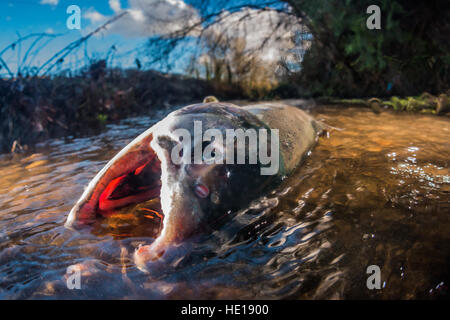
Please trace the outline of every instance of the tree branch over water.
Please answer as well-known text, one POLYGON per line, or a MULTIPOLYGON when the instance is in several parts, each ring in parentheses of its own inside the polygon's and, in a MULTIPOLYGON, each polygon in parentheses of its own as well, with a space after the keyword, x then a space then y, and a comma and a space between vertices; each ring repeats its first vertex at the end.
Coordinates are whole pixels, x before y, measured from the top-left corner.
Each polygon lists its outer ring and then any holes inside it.
MULTIPOLYGON (((207 35, 208 31, 222 24, 226 24, 228 19, 247 10, 247 12, 240 17, 236 23, 241 23, 253 16, 264 13, 271 12, 297 19, 290 10, 286 8, 280 9, 272 6, 280 5, 281 1, 270 1, 259 4, 247 3, 229 7, 203 15, 197 22, 175 31, 167 34, 153 37, 148 42, 149 48, 156 47, 159 49, 151 52, 152 58, 149 62, 150 65, 157 63, 163 63, 169 68, 171 67, 168 58, 175 50, 178 45, 184 40, 190 38, 196 40, 196 44, 201 50, 201 43, 207 35)), ((252 51, 260 50, 265 47, 268 41, 279 29, 283 23, 288 24, 288 21, 279 21, 278 23, 274 23, 273 30, 261 44, 252 51)), ((222 27, 222 34, 217 34, 217 40, 220 41, 227 29, 222 27)), ((206 1, 202 9, 207 12, 208 5, 212 2, 206 1)), ((251 36, 251 33, 258 30, 248 30, 247 35, 251 36)), ((230 25, 231 28, 236 26, 230 25)))

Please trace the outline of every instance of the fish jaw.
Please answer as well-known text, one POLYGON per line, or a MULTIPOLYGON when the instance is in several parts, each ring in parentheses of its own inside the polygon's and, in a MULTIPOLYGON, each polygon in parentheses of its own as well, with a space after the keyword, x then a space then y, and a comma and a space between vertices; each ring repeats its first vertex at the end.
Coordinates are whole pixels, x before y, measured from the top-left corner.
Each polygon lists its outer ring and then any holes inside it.
POLYGON ((100 172, 92 179, 75 205, 71 210, 66 220, 65 227, 72 229, 76 229, 94 222, 97 217, 104 214, 108 210, 144 199, 159 194, 154 191, 146 190, 147 195, 140 194, 136 194, 113 201, 107 198, 113 193, 113 184, 119 179, 124 179, 123 177, 138 170, 142 170, 142 167, 148 164, 150 159, 154 158, 155 154, 151 148, 150 143, 153 138, 153 128, 150 128, 135 139, 106 164, 100 172))

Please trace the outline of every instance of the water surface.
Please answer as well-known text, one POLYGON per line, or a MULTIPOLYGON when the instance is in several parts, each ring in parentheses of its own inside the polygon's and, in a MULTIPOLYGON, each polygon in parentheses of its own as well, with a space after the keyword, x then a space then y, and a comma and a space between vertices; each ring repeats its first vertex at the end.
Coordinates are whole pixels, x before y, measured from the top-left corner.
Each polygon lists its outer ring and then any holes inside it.
POLYGON ((448 163, 450 154, 450 118, 427 115, 398 114, 387 112, 377 115, 366 109, 327 107, 312 110, 316 117, 337 128, 319 139, 319 143, 301 167, 278 188, 245 208, 219 230, 193 243, 189 254, 148 274, 141 273, 133 264, 132 254, 139 245, 151 243, 159 227, 158 221, 138 212, 126 213, 101 221, 90 231, 78 232, 65 229, 63 225, 69 211, 93 176, 127 143, 162 117, 163 113, 155 116, 124 120, 96 136, 51 140, 37 147, 36 153, 12 157, 6 154, 0 157, 0 299, 29 298, 157 298, 162 299, 181 298, 302 299, 325 298, 329 299, 362 298, 448 298, 450 271, 450 176, 448 163), (81 290, 69 290, 66 285, 66 270, 71 264, 82 268, 81 290), (369 265, 377 265, 381 268, 382 290, 368 290, 366 269, 369 265))

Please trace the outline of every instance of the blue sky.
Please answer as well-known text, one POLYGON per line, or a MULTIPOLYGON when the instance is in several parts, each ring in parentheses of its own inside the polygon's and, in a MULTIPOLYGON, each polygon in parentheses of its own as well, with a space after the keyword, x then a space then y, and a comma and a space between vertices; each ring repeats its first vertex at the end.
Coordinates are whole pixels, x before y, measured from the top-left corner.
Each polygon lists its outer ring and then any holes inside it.
MULTIPOLYGON (((127 67, 133 66, 136 57, 145 63, 146 56, 145 43, 149 37, 161 31, 161 27, 155 29, 155 24, 151 22, 152 17, 167 19, 163 15, 171 16, 175 22, 168 23, 162 29, 175 27, 177 22, 182 21, 179 15, 188 12, 194 16, 204 15, 209 12, 229 8, 244 3, 259 4, 270 0, 221 0, 211 1, 209 6, 205 8, 202 0, 163 0, 164 5, 160 7, 154 6, 155 0, 101 0, 97 1, 81 0, 0 0, 0 51, 19 38, 30 34, 43 32, 60 35, 52 40, 35 55, 29 54, 25 65, 32 67, 40 66, 56 52, 63 48, 71 42, 79 38, 122 10, 129 10, 130 14, 119 21, 108 31, 89 40, 87 44, 66 58, 61 68, 69 68, 73 70, 87 61, 86 57, 93 59, 105 58, 107 53, 114 44, 116 49, 114 58, 110 63, 116 66, 127 67), (68 5, 77 4, 81 9, 81 30, 69 30, 66 26, 66 21, 69 16, 66 12, 68 5), (145 21, 140 24, 142 11, 146 14, 145 21)), ((1 56, 14 74, 20 66, 25 54, 35 38, 22 43, 22 45, 7 51, 1 56)), ((183 72, 187 59, 178 61, 173 72, 183 72)), ((41 40, 35 49, 44 44, 46 40, 41 40)), ((0 76, 5 76, 5 69, 1 68, 0 76)))
MULTIPOLYGON (((34 33, 47 32, 61 35, 50 42, 35 58, 31 64, 35 66, 39 65, 46 61, 51 55, 64 47, 71 42, 82 36, 83 30, 93 25, 89 21, 83 17, 83 13, 95 6, 95 9, 105 15, 110 15, 114 14, 107 1, 69 0, 60 0, 57 5, 41 4, 39 0, 13 0, 15 1, 2 0, 0 3, 0 50, 14 41, 18 39, 19 35, 23 37, 29 34, 34 33), (66 12, 67 7, 72 4, 76 4, 81 8, 82 14, 82 30, 69 30, 66 26, 66 21, 69 15, 66 12)), ((88 52, 90 58, 102 57, 109 49, 113 44, 117 47, 119 52, 124 52, 136 47, 142 46, 147 37, 141 37, 127 38, 120 35, 109 34, 101 37, 92 38, 88 43, 88 52)), ((3 57, 10 67, 12 71, 17 70, 18 48, 13 51, 9 50, 3 57)), ((84 46, 80 51, 67 59, 74 65, 78 59, 84 60, 84 46)), ((21 52, 22 58, 26 49, 32 42, 32 40, 22 44, 21 52)), ((134 59, 123 60, 115 62, 129 66, 134 59)), ((40 43, 44 44, 44 40, 40 43)))

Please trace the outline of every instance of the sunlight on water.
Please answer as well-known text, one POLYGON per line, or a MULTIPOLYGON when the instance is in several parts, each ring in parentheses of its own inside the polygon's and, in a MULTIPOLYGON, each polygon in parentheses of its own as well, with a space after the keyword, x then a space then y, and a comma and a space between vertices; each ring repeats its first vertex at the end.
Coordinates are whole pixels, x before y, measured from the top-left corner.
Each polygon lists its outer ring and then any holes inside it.
POLYGON ((136 136, 154 123, 150 118, 130 119, 109 127, 106 132, 93 137, 59 139, 43 144, 31 155, 16 156, 4 155, 0 157, 0 298, 262 298, 435 298, 444 295, 443 288, 449 285, 450 255, 450 175, 448 163, 450 156, 450 122, 448 118, 423 115, 384 113, 377 115, 365 109, 322 108, 314 111, 315 117, 338 129, 324 136, 303 165, 276 190, 243 209, 222 228, 190 244, 190 253, 147 274, 137 271, 131 255, 140 244, 148 244, 159 225, 150 216, 128 212, 100 222, 89 232, 79 233, 63 228, 67 214, 87 184, 109 159, 136 136), (374 264, 380 266, 385 289, 371 291, 366 288, 366 267, 374 264), (69 290, 66 285, 66 268, 77 264, 81 269, 81 290, 69 290))

